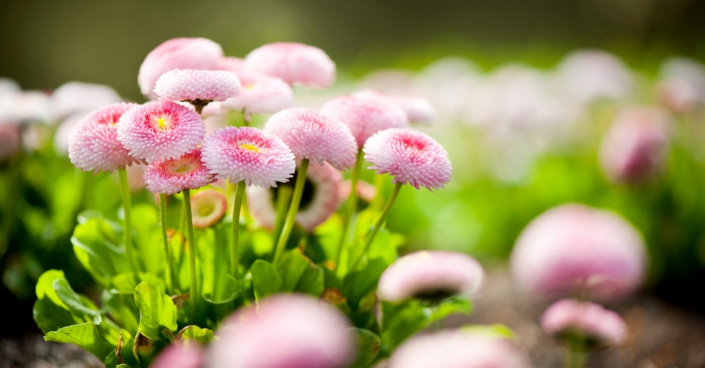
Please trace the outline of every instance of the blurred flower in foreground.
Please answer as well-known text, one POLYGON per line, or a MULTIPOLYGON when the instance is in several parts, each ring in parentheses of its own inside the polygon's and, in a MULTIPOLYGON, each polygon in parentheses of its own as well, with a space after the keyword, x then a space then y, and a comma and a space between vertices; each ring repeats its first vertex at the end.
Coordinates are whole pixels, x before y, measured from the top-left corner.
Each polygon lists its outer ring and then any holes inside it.
POLYGON ((675 113, 687 113, 705 105, 705 65, 695 60, 682 57, 673 57, 665 61, 661 66, 659 74, 661 80, 657 87, 657 91, 658 97, 662 104, 675 113))
POLYGON ((365 153, 365 159, 374 165, 369 169, 377 170, 379 174, 388 173, 394 177, 393 182, 413 185, 417 190, 422 185, 430 190, 441 188, 450 180, 452 168, 446 151, 435 140, 423 133, 405 129, 395 128, 380 131, 368 139, 363 149, 365 153))
POLYGON ((602 300, 611 300, 623 297, 637 290, 643 283, 646 270, 646 255, 643 240, 635 228, 621 217, 611 212, 592 208, 578 204, 567 204, 550 209, 536 218, 523 230, 514 247, 510 261, 513 280, 521 289, 539 294, 558 296, 583 293, 602 300))
POLYGON ((140 67, 138 77, 138 81, 142 94, 149 99, 156 99, 156 95, 153 90, 157 81, 162 74, 168 71, 176 69, 199 69, 204 70, 215 69, 218 65, 223 57, 223 51, 220 45, 208 39, 202 38, 176 38, 165 41, 148 54, 140 67))
POLYGON ((616 346, 625 340, 627 335, 627 325, 617 313, 608 310, 597 304, 586 302, 580 302, 570 299, 562 299, 551 305, 543 314, 541 320, 542 329, 548 334, 557 335, 579 334, 585 338, 587 345, 604 346, 616 346))
POLYGON ((468 299, 476 295, 481 288, 484 277, 484 273, 481 266, 474 258, 462 253, 442 251, 421 251, 403 256, 387 268, 380 277, 377 293, 381 300, 392 302, 399 302, 413 298, 433 300, 440 300, 459 294, 468 299))
POLYGON ((241 128, 227 127, 217 131, 206 137, 203 146, 204 161, 210 172, 221 178, 226 178, 232 183, 243 181, 248 185, 253 185, 263 187, 276 187, 278 182, 286 182, 291 178, 295 168, 294 156, 291 151, 281 139, 255 128, 245 127, 241 128))
POLYGON ((152 368, 198 368, 202 367, 202 354, 200 348, 193 346, 170 345, 170 346, 163 350, 157 357, 149 367, 152 368))
POLYGON ((600 152, 600 163, 603 170, 609 179, 615 182, 641 183, 657 175, 663 171, 666 161, 669 128, 671 123, 666 112, 658 108, 650 107, 628 107, 619 112, 612 126, 604 138, 600 152))
POLYGON ((335 118, 320 113, 310 109, 300 108, 290 108, 279 112, 270 117, 265 126, 265 132, 278 136, 290 148, 297 161, 307 159, 314 165, 321 165, 326 161, 339 170, 343 170, 352 167, 355 161, 357 152, 354 138, 347 126, 335 118))
POLYGON ((335 65, 325 52, 318 48, 304 44, 279 42, 264 45, 252 51, 244 58, 244 71, 260 73, 269 75, 279 78, 292 85, 296 84, 309 85, 323 88, 328 87, 334 82, 336 75, 335 65))
POLYGON ((193 215, 192 221, 194 227, 204 229, 213 226, 223 218, 227 211, 227 200, 225 195, 220 191, 213 189, 205 189, 192 195, 191 200, 193 215))
POLYGON ((385 98, 378 98, 368 95, 349 95, 335 98, 327 102, 321 109, 321 113, 334 117, 346 124, 355 138, 357 143, 358 148, 362 147, 370 136, 379 131, 390 128, 400 128, 408 126, 408 121, 405 112, 400 108, 385 98))
POLYGON ((240 83, 237 77, 231 72, 215 70, 176 69, 166 72, 159 77, 154 88, 154 92, 159 98, 174 101, 182 101, 189 102, 194 105, 205 105, 213 101, 224 101, 239 94, 241 89, 240 83))
POLYGON ((117 138, 117 126, 121 117, 128 111, 138 105, 131 103, 119 103, 103 107, 89 114, 75 126, 69 139, 68 148, 70 161, 77 167, 85 171, 106 171, 111 172, 117 169, 126 167, 138 161, 128 154, 128 150, 124 147, 117 138))
POLYGON ((144 159, 148 162, 177 158, 194 149, 203 139, 205 135, 205 126, 199 114, 188 108, 171 101, 158 101, 144 104, 130 110, 122 116, 118 125, 118 138, 129 151, 132 156, 138 159, 144 159))
MULTIPOLYGON (((328 164, 311 166, 307 172, 307 178, 300 206, 296 216, 296 222, 308 231, 312 230, 330 217, 338 207, 339 201, 339 193, 342 176, 338 171, 328 164)), ((279 189, 269 189, 258 187, 249 187, 247 191, 248 204, 252 215, 263 226, 271 229, 275 226, 276 212, 275 204, 279 189)), ((292 179, 287 185, 293 185, 296 179, 292 179)))
POLYGON ((163 161, 158 161, 150 163, 145 172, 144 177, 147 188, 152 192, 156 193, 173 194, 188 189, 197 189, 207 185, 214 181, 215 177, 211 174, 202 162, 201 153, 201 149, 197 148, 176 159, 167 159, 163 161))
POLYGON ((271 297, 260 302, 256 307, 253 305, 240 310, 222 324, 218 334, 219 339, 212 343, 205 368, 251 367, 270 368, 304 367, 309 368, 336 368, 348 366, 355 354, 354 335, 346 318, 337 310, 329 304, 307 296, 292 294, 271 297))
POLYGON ((427 368, 432 367, 455 368, 529 368, 530 364, 528 357, 509 339, 501 337, 482 335, 461 330, 448 330, 432 334, 421 335, 413 337, 399 347, 392 355, 388 363, 388 368, 427 368))

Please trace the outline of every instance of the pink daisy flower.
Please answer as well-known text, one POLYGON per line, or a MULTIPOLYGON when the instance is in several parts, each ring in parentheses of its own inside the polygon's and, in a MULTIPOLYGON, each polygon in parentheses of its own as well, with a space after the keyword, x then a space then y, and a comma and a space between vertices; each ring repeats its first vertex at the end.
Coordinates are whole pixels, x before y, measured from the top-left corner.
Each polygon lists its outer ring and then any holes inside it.
POLYGON ((140 67, 138 77, 138 81, 142 94, 149 99, 156 99, 156 95, 153 90, 157 81, 162 74, 173 69, 196 69, 207 70, 216 68, 220 60, 223 56, 223 51, 220 45, 210 40, 203 38, 176 38, 165 41, 149 53, 140 67))
POLYGON ((184 346, 172 344, 162 351, 155 359, 150 366, 150 368, 171 368, 175 367, 184 368, 201 368, 203 361, 201 349, 195 346, 184 346))
POLYGON ((233 184, 243 181, 248 185, 252 185, 264 187, 275 187, 278 182, 286 182, 292 175, 295 169, 294 155, 282 140, 272 135, 263 132, 255 128, 245 127, 241 128, 227 127, 217 131, 206 137, 203 146, 204 161, 211 172, 219 177, 229 179, 233 184))
POLYGON ((204 229, 212 226, 219 222, 223 218, 227 211, 227 200, 225 195, 220 191, 213 189, 206 189, 196 193, 191 196, 192 214, 192 222, 194 227, 204 229))
POLYGON ((403 256, 387 268, 382 274, 379 281, 377 293, 381 301, 398 302, 414 298, 437 300, 460 294, 469 299, 477 294, 481 287, 484 276, 483 268, 474 258, 462 253, 442 251, 420 251, 403 256))
POLYGON ((223 107, 235 110, 242 110, 249 114, 270 114, 293 106, 294 102, 294 95, 290 86, 281 79, 263 74, 259 74, 243 72, 236 73, 242 85, 242 92, 237 96, 229 99, 223 103, 223 107))
POLYGON ((187 101, 194 105, 205 105, 212 101, 224 101, 239 94, 241 89, 240 83, 238 79, 233 73, 225 71, 218 70, 175 69, 167 72, 161 75, 155 85, 154 92, 159 98, 174 101, 187 101))
POLYGON ((600 163, 603 170, 609 179, 615 182, 624 182, 637 184, 653 178, 663 171, 667 162, 668 132, 671 123, 667 114, 660 109, 652 107, 631 107, 621 110, 618 114, 612 126, 604 138, 600 152, 600 163))
POLYGON ((290 294, 270 297, 255 305, 240 310, 223 323, 218 333, 219 339, 213 342, 205 368, 253 367, 272 368, 295 367, 320 368, 346 367, 353 362, 355 348, 355 342, 352 328, 346 318, 333 306, 308 296, 290 294))
POLYGON ((590 296, 605 300, 612 300, 631 294, 641 286, 645 278, 646 266, 646 251, 642 238, 634 227, 622 218, 614 213, 577 204, 567 204, 550 209, 537 217, 523 230, 513 249, 510 262, 513 279, 521 289, 543 295, 558 296, 582 292, 588 292, 590 296))
POLYGON ((170 159, 154 162, 149 165, 144 175, 145 182, 148 190, 155 193, 174 194, 182 191, 186 189, 198 189, 211 183, 216 180, 213 175, 209 173, 202 161, 201 150, 197 148, 176 159, 170 159))
POLYGON ((586 302, 580 302, 570 299, 562 299, 551 305, 543 314, 541 320, 541 327, 547 334, 556 335, 575 333, 581 334, 588 338, 590 343, 609 346, 617 346, 627 338, 627 326, 620 316, 615 312, 608 310, 597 304, 586 302))
POLYGON ((159 161, 180 157, 187 152, 195 148, 203 139, 205 135, 205 125, 199 114, 188 108, 170 101, 156 101, 141 105, 130 110, 122 116, 118 128, 118 138, 133 157, 144 159, 148 162, 159 161))
POLYGON ((132 103, 117 103, 99 109, 89 114, 76 125, 69 139, 68 151, 71 162, 77 167, 85 171, 106 171, 111 172, 117 169, 127 167, 138 160, 129 155, 128 151, 118 139, 119 120, 127 111, 139 105, 132 103))
POLYGON ((334 117, 346 124, 355 138, 358 147, 362 147, 367 139, 375 133, 382 130, 392 128, 400 128, 408 126, 408 122, 404 111, 386 99, 379 99, 368 96, 353 96, 355 95, 335 98, 327 102, 321 109, 321 113, 329 115, 334 117))
POLYGON ((527 368, 531 366, 528 357, 510 339, 499 337, 482 335, 461 330, 447 330, 436 333, 420 335, 411 338, 394 351, 388 363, 388 368, 425 368, 432 367, 455 368, 527 368))
POLYGON ((227 56, 219 59, 214 69, 217 70, 222 70, 232 72, 239 72, 243 70, 244 61, 242 58, 234 57, 227 57, 227 56))
MULTIPOLYGON (((307 172, 307 179, 304 189, 304 194, 295 220, 307 231, 311 231, 330 217, 336 211, 339 201, 338 194, 342 178, 341 174, 330 165, 326 164, 319 166, 310 166, 307 172)), ((247 189, 248 207, 253 217, 264 227, 272 229, 276 218, 275 199, 275 191, 257 187, 251 187, 247 189)), ((296 179, 292 178, 288 185, 293 185, 296 179)))
POLYGON ((245 57, 243 70, 275 76, 290 84, 296 83, 315 86, 324 88, 329 86, 334 82, 336 74, 335 65, 325 52, 318 48, 298 43, 287 43, 281 42, 264 45, 252 51, 245 57))
POLYGON ((357 150, 355 140, 347 126, 335 118, 324 115, 310 109, 302 108, 290 108, 279 112, 270 117, 265 126, 265 131, 280 138, 289 146, 297 160, 308 159, 313 165, 321 165, 326 161, 339 170, 352 167, 356 159, 357 150))
POLYGON ((386 95, 381 92, 374 90, 366 89, 354 93, 353 96, 362 96, 377 99, 385 99, 392 103, 404 111, 408 122, 429 124, 434 121, 436 113, 434 106, 427 100, 420 97, 392 95, 386 95))
POLYGON ((393 182, 412 185, 416 188, 423 186, 429 189, 441 188, 450 180, 452 169, 447 153, 437 142, 427 135, 417 131, 395 128, 378 132, 368 139, 363 149, 366 161, 370 162, 375 166, 369 167, 381 173, 388 173, 394 177, 393 182))

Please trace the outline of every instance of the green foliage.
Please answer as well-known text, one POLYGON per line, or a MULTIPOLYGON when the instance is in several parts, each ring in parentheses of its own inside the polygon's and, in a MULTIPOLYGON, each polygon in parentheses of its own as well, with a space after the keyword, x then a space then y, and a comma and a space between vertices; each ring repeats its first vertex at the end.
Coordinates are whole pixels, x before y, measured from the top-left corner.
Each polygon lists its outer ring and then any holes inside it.
POLYGON ((159 340, 169 337, 168 331, 175 332, 177 329, 176 316, 177 318, 176 306, 170 297, 164 293, 160 287, 157 287, 146 282, 143 282, 136 286, 134 296, 136 305, 140 312, 139 333, 152 340, 159 340))

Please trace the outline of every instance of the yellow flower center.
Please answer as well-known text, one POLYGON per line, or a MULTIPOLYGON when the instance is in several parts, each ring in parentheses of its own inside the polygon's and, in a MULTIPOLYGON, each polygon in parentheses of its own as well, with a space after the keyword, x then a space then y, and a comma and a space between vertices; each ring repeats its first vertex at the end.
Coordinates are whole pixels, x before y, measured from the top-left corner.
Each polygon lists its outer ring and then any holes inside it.
POLYGON ((167 128, 167 124, 166 120, 162 117, 159 117, 157 120, 157 122, 159 129, 164 130, 167 128))
POLYGON ((251 151, 253 151, 259 153, 259 149, 255 146, 250 144, 241 144, 240 147, 241 148, 251 151))
POLYGON ((203 205, 199 207, 198 212, 199 216, 203 216, 204 217, 210 215, 214 210, 214 206, 210 204, 203 204, 203 205))
POLYGON ((189 170, 190 168, 191 167, 187 164, 180 164, 176 169, 177 173, 183 173, 189 170))

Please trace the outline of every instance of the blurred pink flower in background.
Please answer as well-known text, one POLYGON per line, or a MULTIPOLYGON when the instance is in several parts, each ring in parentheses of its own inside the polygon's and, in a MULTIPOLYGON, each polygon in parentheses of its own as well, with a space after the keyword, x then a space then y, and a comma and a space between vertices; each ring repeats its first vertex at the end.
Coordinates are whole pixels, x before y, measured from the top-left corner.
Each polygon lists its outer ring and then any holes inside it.
POLYGON ((86 112, 99 108, 106 105, 117 103, 122 101, 122 99, 115 90, 108 86, 98 84, 79 82, 66 82, 57 88, 51 95, 51 99, 54 106, 55 112, 58 118, 64 118, 75 113, 86 112))
POLYGON ((456 295, 460 295, 468 299, 476 296, 481 289, 484 277, 484 272, 481 265, 473 258, 463 253, 444 251, 420 251, 403 256, 387 268, 381 275, 378 286, 377 294, 381 300, 392 302, 400 302, 411 298, 430 299, 440 299, 456 295))
POLYGON ((172 344, 170 345, 159 354, 149 367, 152 368, 201 368, 203 362, 202 353, 200 348, 191 346, 184 346, 172 344))
POLYGON ((214 69, 217 70, 223 70, 231 72, 240 72, 244 65, 244 59, 236 57, 232 57, 224 56, 226 57, 219 58, 217 63, 214 69))
POLYGON ((111 171, 128 166, 138 161, 129 155, 128 151, 117 138, 118 134, 117 129, 121 117, 128 111, 138 105, 132 103, 118 103, 103 107, 89 114, 77 123, 69 139, 68 146, 69 158, 74 165, 84 171, 111 171))
POLYGON ((156 101, 137 106, 126 113, 122 116, 118 125, 118 138, 134 158, 144 159, 148 162, 177 158, 194 149, 203 139, 205 135, 205 126, 199 114, 188 108, 170 101, 156 101))
POLYGON ((657 96, 662 104, 674 112, 679 113, 688 113, 705 106, 705 65, 695 60, 682 57, 673 57, 668 59, 661 65, 659 73, 660 81, 657 87, 657 96))
POLYGON ((527 368, 531 366, 528 358, 524 352, 509 339, 501 337, 482 335, 461 330, 448 330, 431 334, 419 335, 411 338, 394 351, 388 363, 388 368, 427 368, 431 367, 456 368, 527 368))
MULTIPOLYGON (((311 231, 330 217, 337 209, 339 202, 339 193, 342 176, 335 168, 328 164, 310 166, 307 172, 307 179, 303 198, 296 216, 296 222, 308 231, 311 231)), ((276 213, 274 197, 274 191, 260 187, 248 187, 247 194, 249 209, 253 217, 263 226, 272 229, 276 218, 276 213)), ((296 180, 292 177, 291 184, 296 180)))
POLYGON ((547 334, 558 335, 569 333, 578 333, 583 335, 592 342, 600 345, 617 346, 627 338, 627 326, 620 316, 615 312, 608 310, 597 304, 569 299, 563 299, 554 303, 546 309, 541 318, 541 327, 547 334))
POLYGON ((194 227, 204 229, 212 226, 219 222, 226 214, 228 205, 226 195, 220 191, 215 189, 207 189, 196 192, 191 196, 192 214, 193 214, 192 221, 194 227))
POLYGON ((450 180, 452 169, 447 152, 433 139, 424 133, 405 129, 394 128, 380 131, 368 139, 363 149, 365 156, 365 160, 373 164, 370 169, 377 170, 379 174, 388 173, 393 176, 393 182, 411 185, 418 189, 422 185, 430 190, 441 188, 450 180))
POLYGON ((302 108, 290 108, 279 112, 270 117, 265 125, 264 131, 281 138, 290 149, 298 161, 308 159, 314 165, 321 165, 326 161, 337 169, 342 170, 352 167, 355 161, 357 152, 355 140, 347 126, 337 119, 310 109, 302 108))
POLYGON ((174 101, 186 101, 196 104, 206 104, 212 101, 224 101, 239 94, 241 89, 240 83, 238 79, 233 73, 220 70, 177 69, 166 72, 159 77, 154 88, 154 92, 159 98, 174 101))
POLYGON ((641 183, 658 175, 663 171, 667 160, 668 138, 671 122, 667 113, 659 108, 655 107, 633 107, 622 108, 618 113, 611 127, 604 138, 600 151, 600 164, 607 177, 614 182, 625 182, 635 184, 641 183))
POLYGON ((254 305, 240 310, 222 324, 217 334, 219 339, 212 343, 205 368, 249 367, 268 368, 336 368, 347 367, 354 357, 355 347, 353 330, 344 315, 327 303, 308 296, 289 294, 270 297, 254 305))
POLYGON ((197 69, 206 70, 215 69, 219 64, 224 55, 221 46, 211 40, 203 38, 175 38, 166 41, 158 46, 148 54, 140 67, 138 77, 138 81, 142 94, 149 99, 156 99, 156 95, 153 90, 157 81, 162 74, 168 71, 176 69, 197 69))
POLYGON ((5 95, 0 98, 0 120, 8 123, 12 122, 17 124, 38 122, 48 124, 54 122, 56 115, 53 103, 50 96, 43 92, 37 91, 21 91, 14 93, 8 90, 5 95))
POLYGON ((282 80, 278 78, 263 74, 250 73, 244 72, 237 72, 236 74, 242 85, 242 90, 240 94, 223 102, 223 107, 233 110, 243 111, 248 114, 262 114, 266 113, 270 114, 294 106, 294 95, 291 87, 282 80))
POLYGON ((602 50, 588 50, 576 51, 564 57, 559 64, 555 73, 556 82, 561 91, 582 103, 586 104, 600 98, 615 99, 626 99, 632 96, 636 89, 636 81, 632 73, 624 62, 614 55, 602 50))
MULTIPOLYGON (((374 199, 377 194, 377 188, 373 185, 363 180, 359 180, 357 184, 357 193, 358 199, 369 203, 374 199)), ((352 183, 350 180, 346 180, 341 183, 339 190, 339 199, 341 204, 347 199, 351 191, 352 183)))
POLYGON ((203 159, 210 172, 219 177, 229 179, 231 183, 245 182, 248 186, 273 187, 277 186, 277 182, 287 182, 293 175, 295 168, 295 159, 291 151, 281 139, 255 128, 245 127, 240 128, 232 127, 225 127, 206 137, 203 144, 203 159))
POLYGON ((612 300, 622 298, 636 291, 644 281, 647 264, 645 246, 640 235, 634 227, 621 217, 611 212, 597 209, 578 204, 566 204, 551 209, 538 216, 523 230, 516 243, 512 252, 510 262, 512 276, 516 285, 521 289, 541 295, 560 296, 582 293, 601 300, 612 300))
POLYGON ((197 189, 209 184, 215 180, 214 175, 210 174, 208 170, 202 162, 201 149, 197 148, 185 154, 179 158, 153 162, 148 165, 144 175, 144 179, 148 190, 155 193, 173 194, 188 189, 197 189))
POLYGON ((379 131, 390 128, 400 128, 408 126, 408 122, 405 112, 400 108, 385 98, 378 98, 369 94, 336 97, 322 106, 321 113, 334 117, 343 122, 350 130, 356 141, 358 149, 362 147, 370 136, 379 131))
POLYGON ((307 85, 324 88, 329 86, 334 82, 336 74, 335 65, 325 52, 318 48, 304 44, 296 43, 279 42, 264 45, 252 51, 244 58, 244 71, 266 74, 277 77, 292 85, 297 84, 307 85))
POLYGON ((0 121, 0 162, 6 161, 19 150, 20 146, 20 130, 19 126, 12 124, 7 124, 0 121))

